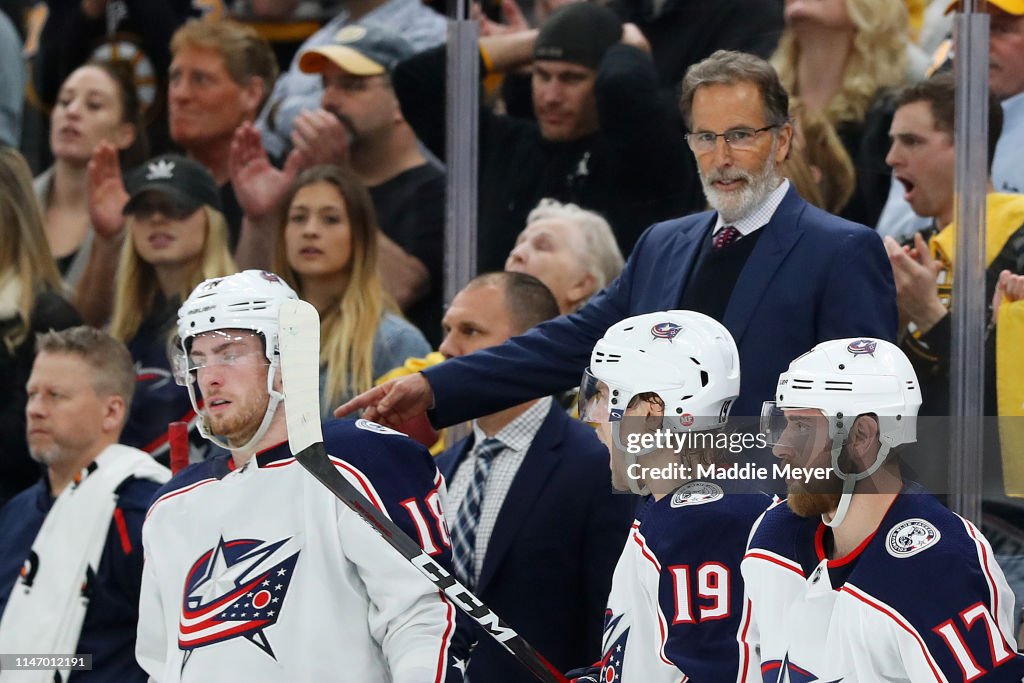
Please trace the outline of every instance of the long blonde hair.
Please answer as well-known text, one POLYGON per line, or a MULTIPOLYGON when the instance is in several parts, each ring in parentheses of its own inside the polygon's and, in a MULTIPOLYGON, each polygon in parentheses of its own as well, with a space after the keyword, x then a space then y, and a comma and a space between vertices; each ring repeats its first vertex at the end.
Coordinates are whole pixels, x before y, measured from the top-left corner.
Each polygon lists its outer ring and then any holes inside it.
MULTIPOLYGON (((126 343, 134 337, 148 312, 152 310, 157 301, 160 290, 154 267, 140 258, 134 244, 131 228, 132 217, 128 217, 125 240, 121 250, 110 333, 115 338, 126 343)), ((208 205, 202 205, 206 218, 206 233, 201 257, 186 266, 188 273, 181 291, 172 294, 183 301, 196 285, 207 279, 225 276, 238 271, 228 246, 228 227, 224 214, 208 205)))
POLYGON ((795 130, 793 151, 783 164, 783 173, 796 187, 799 194, 810 203, 832 213, 839 213, 847 204, 855 189, 856 177, 852 161, 833 127, 822 114, 810 114, 798 98, 792 98, 791 103, 791 113, 795 130))
POLYGON ((313 184, 324 182, 336 188, 346 208, 351 242, 350 259, 346 267, 349 276, 345 290, 337 292, 337 299, 322 314, 320 364, 326 367, 325 397, 331 401, 340 398, 346 390, 361 392, 373 386, 373 343, 382 315, 386 312, 397 312, 397 304, 384 290, 378 272, 378 224, 372 200, 366 188, 352 171, 336 166, 318 166, 305 171, 296 180, 285 204, 287 208, 277 239, 274 261, 274 271, 282 275, 301 297, 303 293, 301 278, 287 261, 285 233, 290 208, 299 190, 313 184))
MULTIPOLYGON (((906 53, 909 32, 907 8, 902 0, 845 0, 848 13, 856 29, 840 88, 827 105, 823 115, 834 126, 844 121, 862 121, 875 95, 880 88, 900 85, 905 81, 906 53)), ((794 97, 801 94, 797 80, 800 49, 794 32, 788 28, 783 33, 778 47, 771 60, 784 86, 794 97)))
POLYGON ((31 172, 23 156, 14 148, 0 147, 0 282, 6 282, 8 278, 15 278, 19 287, 16 308, 20 320, 4 336, 3 341, 9 352, 13 352, 25 339, 31 327, 31 316, 38 294, 45 290, 61 292, 61 279, 45 235, 40 207, 33 189, 31 172))

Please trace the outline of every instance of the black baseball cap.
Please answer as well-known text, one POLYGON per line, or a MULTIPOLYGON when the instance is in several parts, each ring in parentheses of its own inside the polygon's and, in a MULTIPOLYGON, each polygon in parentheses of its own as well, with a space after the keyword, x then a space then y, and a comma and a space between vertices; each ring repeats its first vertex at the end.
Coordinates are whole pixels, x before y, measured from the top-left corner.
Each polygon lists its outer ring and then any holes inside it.
POLYGON ((570 3, 559 7, 552 12, 540 29, 534 47, 534 59, 572 62, 596 70, 608 49, 621 40, 623 27, 621 19, 609 8, 594 2, 585 1, 570 3))
POLYGON ((130 172, 126 178, 125 185, 130 198, 124 209, 125 214, 131 213, 139 196, 148 191, 155 191, 165 194, 180 206, 194 210, 205 204, 222 211, 219 190, 212 176, 204 166, 197 162, 179 155, 168 154, 151 159, 130 172))
POLYGON ((379 24, 368 22, 348 25, 337 32, 329 43, 309 50, 302 54, 299 61, 300 70, 306 73, 321 73, 329 61, 347 72, 356 76, 372 76, 387 73, 400 61, 413 54, 414 50, 410 43, 397 33, 379 24))

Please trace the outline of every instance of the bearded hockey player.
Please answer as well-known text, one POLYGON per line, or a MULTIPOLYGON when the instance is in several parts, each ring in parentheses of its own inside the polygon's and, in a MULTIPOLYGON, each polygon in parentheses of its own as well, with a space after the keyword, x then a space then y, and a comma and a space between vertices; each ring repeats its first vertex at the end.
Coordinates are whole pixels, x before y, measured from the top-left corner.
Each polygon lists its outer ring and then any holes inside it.
POLYGON ((697 478, 698 467, 724 462, 729 455, 716 437, 725 437, 730 406, 740 392, 740 365, 736 345, 725 327, 710 317, 692 311, 671 311, 634 316, 612 326, 595 346, 580 391, 581 420, 597 423, 599 435, 610 451, 613 486, 645 496, 615 570, 606 615, 602 662, 591 670, 572 672, 581 681, 623 681, 627 683, 731 682, 756 676, 757 656, 738 640, 746 618, 740 564, 752 524, 770 504, 770 497, 757 491, 756 483, 697 478))
POLYGON ((764 404, 761 426, 776 454, 785 464, 822 469, 828 476, 789 483, 787 504, 773 506, 756 525, 742 568, 751 607, 752 625, 745 633, 747 644, 760 649, 763 682, 845 681, 1022 681, 1024 667, 1012 633, 1014 599, 984 537, 974 525, 948 510, 917 484, 903 480, 894 448, 916 440, 916 416, 922 400, 917 378, 908 359, 896 345, 878 339, 845 339, 825 342, 793 361, 779 379, 775 401, 764 404))
MULTIPOLYGON (((179 309, 180 356, 177 369, 201 418, 202 434, 232 454, 188 467, 160 491, 142 528, 145 559, 137 647, 137 660, 155 681, 237 681, 256 682, 339 681, 349 683, 461 681, 461 671, 450 661, 455 608, 411 565, 297 463, 289 451, 280 376, 278 307, 296 294, 276 275, 263 271, 248 271, 201 283, 179 309)), ((449 559, 449 543, 441 507, 444 485, 425 448, 398 433, 361 420, 329 423, 324 430, 324 444, 338 470, 435 558, 449 559)))

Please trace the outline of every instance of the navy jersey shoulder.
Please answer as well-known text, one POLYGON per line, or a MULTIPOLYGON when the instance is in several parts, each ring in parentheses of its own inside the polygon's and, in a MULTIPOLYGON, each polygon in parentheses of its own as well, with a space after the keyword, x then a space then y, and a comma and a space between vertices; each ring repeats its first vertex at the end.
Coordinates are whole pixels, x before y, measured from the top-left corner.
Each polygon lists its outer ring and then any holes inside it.
POLYGON ((440 554, 447 560, 447 547, 431 538, 421 538, 423 520, 442 518, 439 488, 442 481, 428 449, 403 434, 364 419, 351 420, 334 420, 324 424, 323 431, 325 448, 330 456, 348 463, 366 477, 392 519, 412 538, 419 538, 424 549, 432 555, 440 554))
POLYGON ((1001 620, 999 615, 1013 609, 1013 594, 1008 590, 1000 591, 1001 573, 979 531, 918 487, 910 486, 896 500, 847 580, 847 585, 861 592, 861 600, 882 602, 882 611, 894 612, 917 632, 939 667, 948 674, 961 673, 966 649, 978 668, 991 674, 982 680, 1021 680, 1024 675, 1024 658, 1017 654, 1002 635, 1013 628, 1012 615, 1001 620))
POLYGON ((117 507, 126 512, 145 512, 148 508, 155 495, 163 486, 159 483, 152 480, 129 477, 114 491, 117 498, 117 507))
POLYGON ((989 547, 982 540, 981 532, 945 507, 929 494, 903 493, 895 501, 848 579, 849 583, 889 605, 912 622, 924 626, 928 630, 978 602, 984 603, 994 613, 999 611, 998 598, 994 585, 994 573, 998 571, 989 547))
POLYGON ((174 475, 166 484, 159 488, 151 500, 150 505, 169 493, 180 490, 204 480, 211 479, 220 479, 227 475, 233 468, 233 462, 230 453, 219 453, 214 456, 201 462, 191 464, 174 475))
POLYGON ((746 491, 732 491, 714 482, 692 481, 682 486, 671 495, 663 498, 645 510, 640 528, 649 547, 653 549, 662 563, 688 564, 695 560, 700 564, 702 557, 709 559, 717 554, 736 559, 736 569, 743 554, 753 524, 772 502, 768 494, 746 491))
POLYGON ((394 486, 402 486, 402 482, 434 482, 436 469, 428 450, 417 442, 403 434, 364 419, 354 420, 333 420, 323 425, 324 447, 329 455, 346 461, 368 476, 375 487, 388 489, 394 486))
POLYGON ((799 516, 790 509, 785 500, 781 500, 766 511, 750 539, 749 548, 765 550, 796 561, 799 555, 798 549, 800 542, 810 538, 813 543, 814 535, 821 521, 817 516, 809 518, 799 516))

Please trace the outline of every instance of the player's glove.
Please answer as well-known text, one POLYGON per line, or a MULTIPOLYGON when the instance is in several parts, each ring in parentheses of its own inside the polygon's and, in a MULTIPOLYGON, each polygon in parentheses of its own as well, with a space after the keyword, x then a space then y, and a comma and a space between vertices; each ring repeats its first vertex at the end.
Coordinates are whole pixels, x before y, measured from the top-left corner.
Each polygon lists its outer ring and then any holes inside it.
POLYGON ((565 674, 566 678, 569 679, 569 683, 600 683, 601 666, 591 666, 572 670, 565 674))

